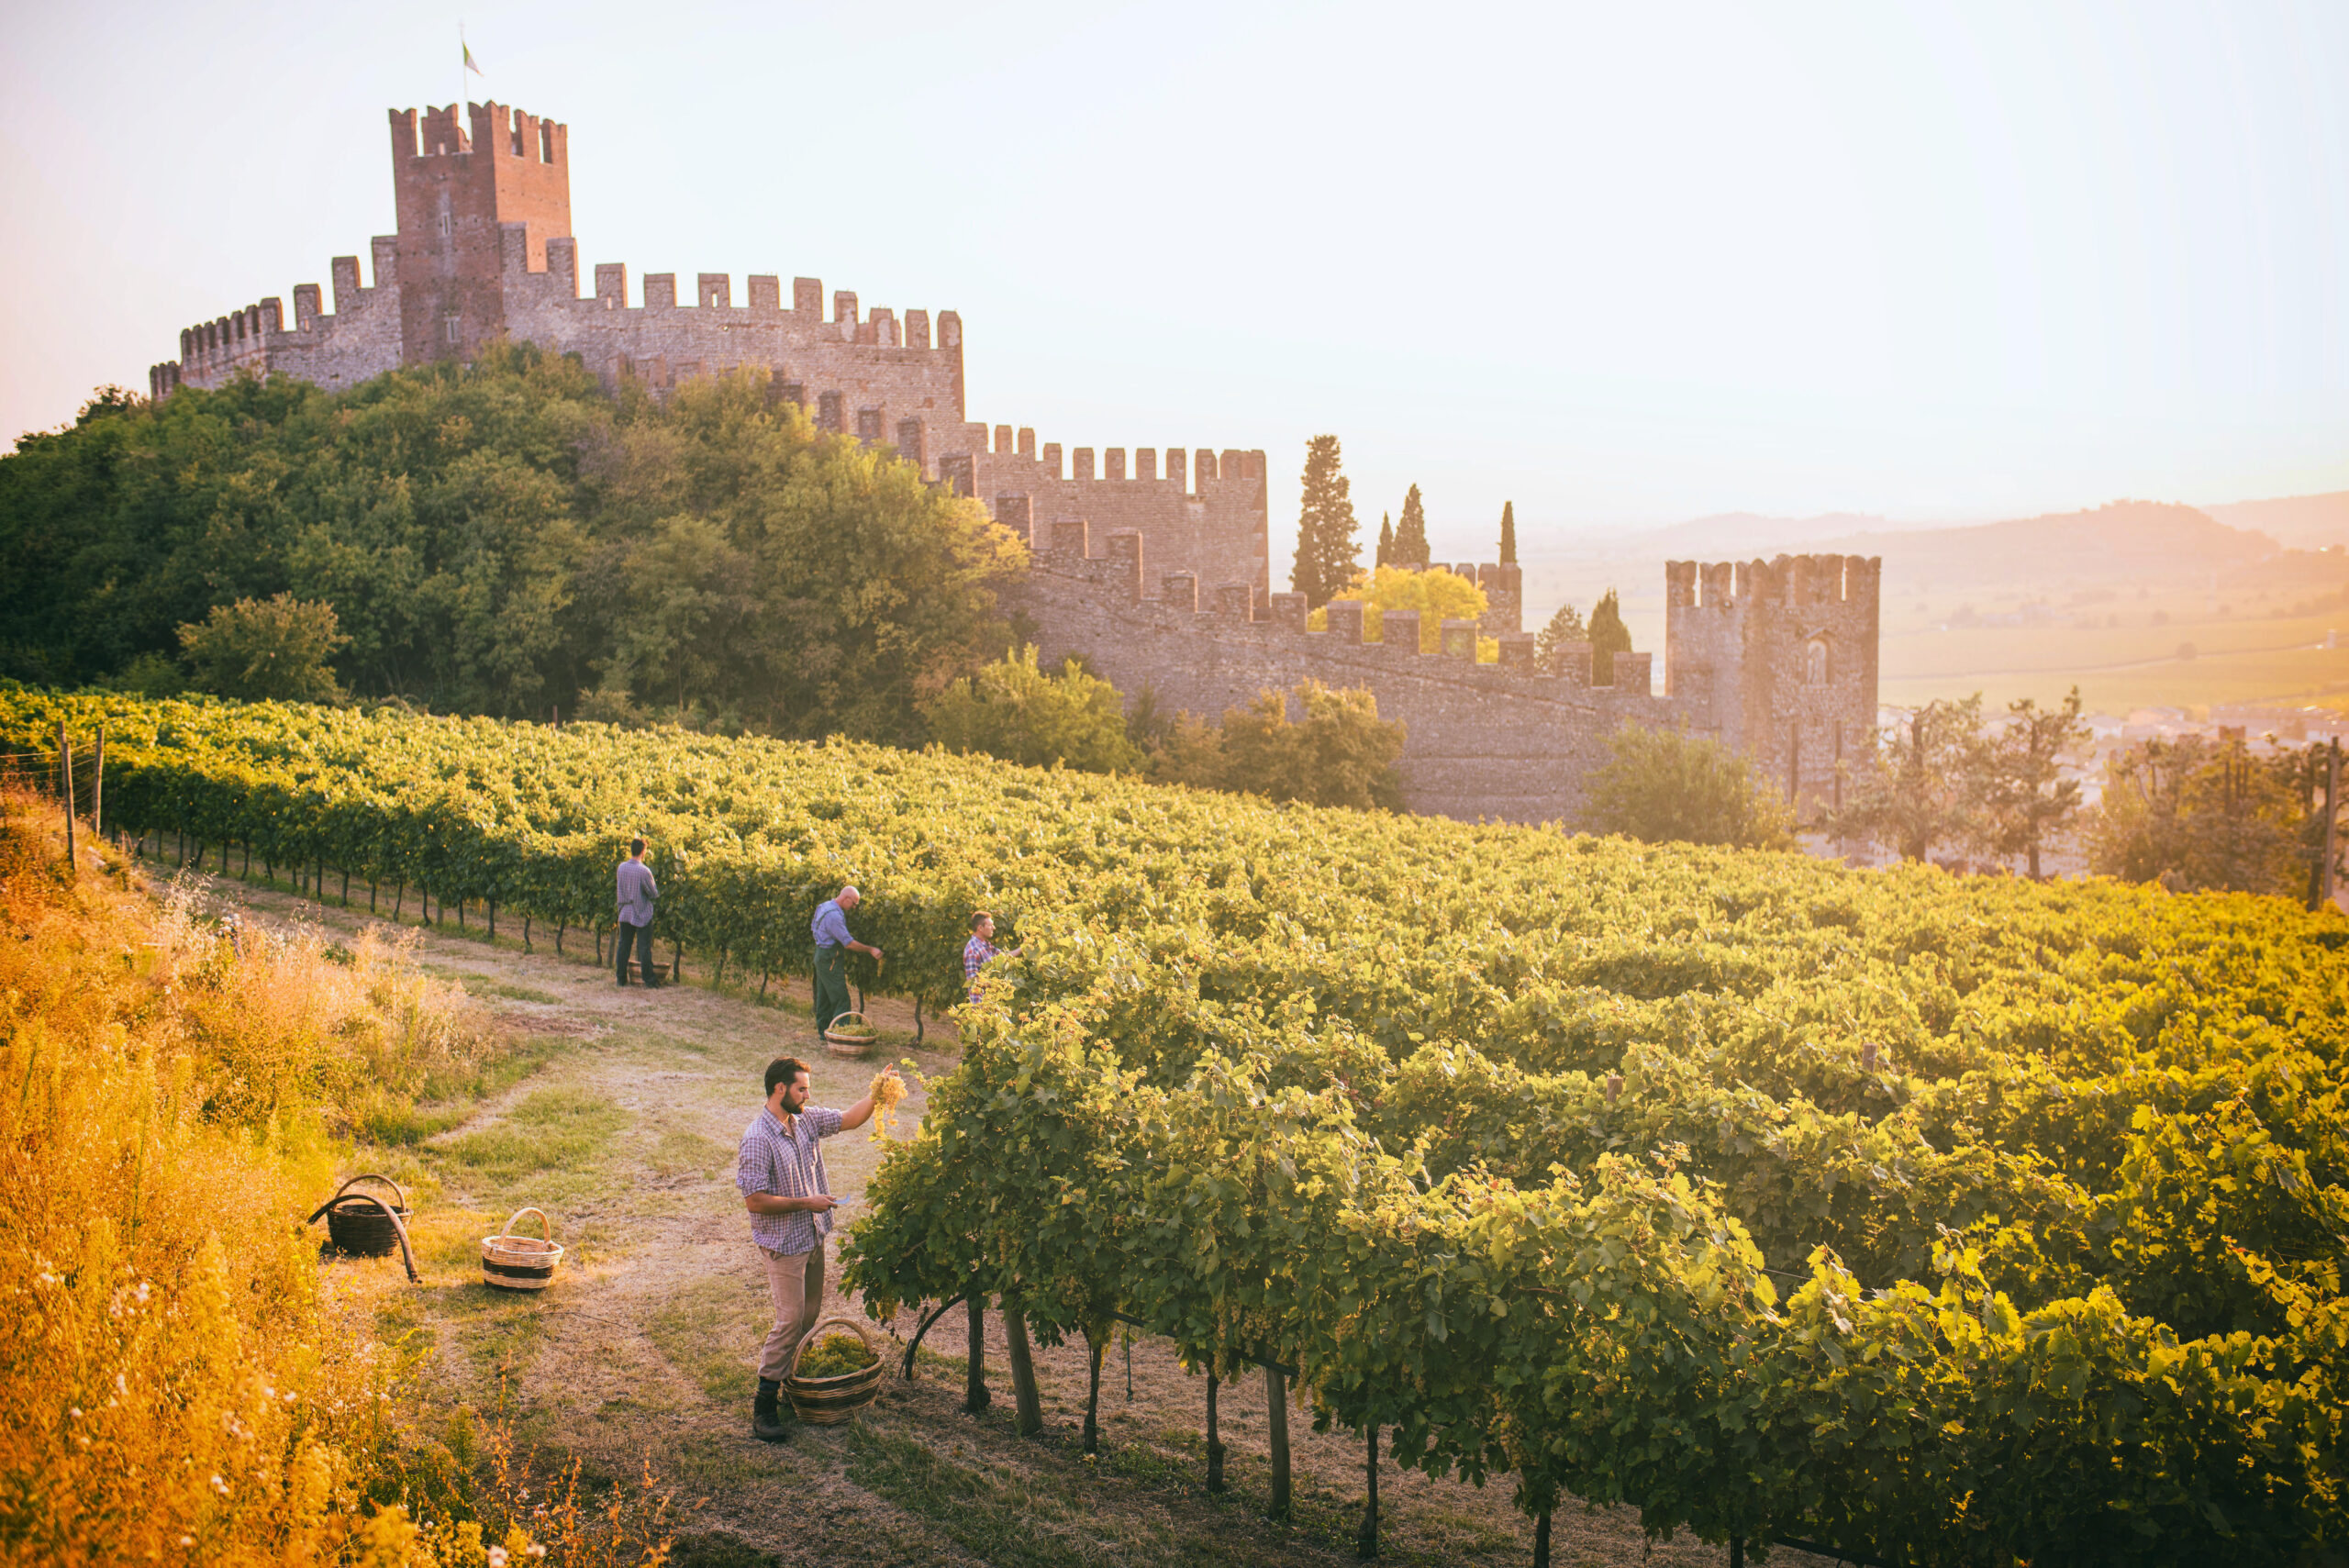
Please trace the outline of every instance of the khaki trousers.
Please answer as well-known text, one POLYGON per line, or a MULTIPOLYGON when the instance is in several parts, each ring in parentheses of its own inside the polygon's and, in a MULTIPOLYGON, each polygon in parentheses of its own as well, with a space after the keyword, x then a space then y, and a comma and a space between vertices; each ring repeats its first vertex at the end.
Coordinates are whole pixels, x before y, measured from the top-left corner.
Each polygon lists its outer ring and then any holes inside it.
POLYGON ((758 1376, 779 1383, 788 1375, 796 1351, 817 1321, 821 1310, 825 1280, 825 1252, 820 1238, 817 1246, 805 1254, 785 1254, 760 1247, 770 1287, 774 1324, 763 1344, 758 1363, 758 1376))

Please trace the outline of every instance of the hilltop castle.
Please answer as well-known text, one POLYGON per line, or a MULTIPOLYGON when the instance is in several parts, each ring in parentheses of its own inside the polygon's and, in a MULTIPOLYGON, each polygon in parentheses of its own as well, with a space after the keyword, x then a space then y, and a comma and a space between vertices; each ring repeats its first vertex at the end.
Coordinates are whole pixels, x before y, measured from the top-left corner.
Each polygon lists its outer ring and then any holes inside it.
POLYGON ((693 305, 680 305, 674 273, 645 274, 633 305, 625 264, 596 264, 585 296, 570 218, 567 126, 491 102, 389 115, 397 233, 373 239, 368 284, 354 255, 331 261, 331 312, 317 284, 296 286, 291 326, 275 296, 182 331, 179 359, 150 369, 152 397, 252 373, 349 387, 405 364, 467 359, 504 337, 575 356, 611 384, 630 377, 656 390, 746 366, 765 370, 771 396, 811 406, 818 428, 891 445, 931 479, 978 499, 1031 546, 1035 569, 1010 596, 1033 619, 1046 658, 1080 654, 1130 695, 1147 684, 1163 705, 1211 716, 1308 676, 1375 693, 1381 714, 1408 726, 1401 768, 1408 802, 1421 812, 1535 821, 1572 817, 1609 733, 1622 722, 1684 728, 1741 747, 1807 811, 1836 799, 1842 757, 1865 746, 1876 715, 1878 562, 1833 555, 1667 568, 1666 692, 1654 694, 1651 654, 1618 655, 1610 684, 1593 684, 1589 649, 1569 650, 1561 673, 1537 673, 1516 564, 1461 565, 1487 593, 1483 621, 1444 623, 1441 655, 1419 655, 1417 615, 1387 613, 1383 642, 1364 642, 1359 605, 1332 604, 1328 631, 1308 631, 1303 596, 1270 591, 1264 451, 1108 448, 1037 447, 1034 430, 965 420, 963 322, 955 311, 862 309, 854 292, 835 291, 828 319, 820 280, 795 277, 786 310, 778 274, 751 274, 738 307, 729 273, 697 273, 693 305), (1498 664, 1474 662, 1478 632, 1499 639, 1498 664))

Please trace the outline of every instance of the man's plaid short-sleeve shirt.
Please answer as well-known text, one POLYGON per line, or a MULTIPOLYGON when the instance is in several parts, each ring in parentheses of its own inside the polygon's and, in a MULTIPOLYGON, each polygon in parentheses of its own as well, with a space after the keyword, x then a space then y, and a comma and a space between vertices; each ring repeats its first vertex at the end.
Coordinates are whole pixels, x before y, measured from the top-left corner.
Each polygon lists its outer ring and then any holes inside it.
POLYGON ((985 939, 974 936, 967 942, 963 958, 967 990, 973 1002, 978 1001, 976 986, 978 975, 985 963, 998 955, 999 950, 985 939))
MULTIPOLYGON (((762 1193, 796 1198, 829 1194, 828 1179, 819 1140, 839 1133, 844 1118, 837 1109, 807 1106, 793 1119, 796 1126, 789 1129, 764 1106, 745 1129, 738 1159, 737 1188, 746 1195, 762 1193)), ((750 1217, 753 1237, 763 1248, 785 1255, 804 1255, 818 1247, 833 1228, 832 1215, 796 1211, 782 1214, 752 1213, 750 1217)))

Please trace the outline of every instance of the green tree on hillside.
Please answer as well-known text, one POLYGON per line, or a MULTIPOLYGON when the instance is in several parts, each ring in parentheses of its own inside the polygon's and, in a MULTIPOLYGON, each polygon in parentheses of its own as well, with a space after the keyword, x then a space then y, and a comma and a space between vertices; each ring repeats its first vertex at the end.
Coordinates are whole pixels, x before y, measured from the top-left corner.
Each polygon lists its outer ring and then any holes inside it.
POLYGON ((1505 565, 1517 563, 1517 540, 1512 502, 1505 501, 1500 528, 1498 562, 1505 565))
POLYGON ((1375 566, 1383 566, 1390 564, 1392 561, 1395 536, 1390 514, 1382 513, 1381 528, 1375 550, 1375 566))
POLYGON ((1910 861, 1926 861, 1936 846, 1971 848, 1985 842, 1982 789, 1984 744, 1978 693, 1962 701, 1935 700, 1912 713, 1907 722, 1877 739, 1854 773, 1842 806, 1827 818, 1827 828, 1840 839, 1854 839, 1887 847, 1910 861))
POLYGON ((1749 757, 1712 739, 1625 725, 1609 737, 1610 759, 1591 776, 1584 824, 1593 832, 1619 834, 1652 842, 1675 841, 1782 850, 1794 846, 1793 817, 1785 801, 1757 777, 1749 757))
POLYGON ((956 682, 925 706, 935 740, 952 750, 980 752, 1011 762, 1041 766, 1059 765, 1096 773, 1134 770, 1142 757, 1128 735, 1123 704, 1116 689, 1069 659, 1057 673, 1041 671, 1036 649, 1030 644, 956 682))
POLYGON ((2008 719, 1987 734, 1981 760, 1984 773, 1982 806, 1986 814, 1988 845, 1997 854, 2027 856, 2028 875, 2040 877, 2042 849, 2078 811, 2082 796, 2079 781, 2063 776, 2065 762, 2076 759, 2091 736, 2081 719, 2079 689, 2075 685, 2060 706, 2043 710, 2030 697, 2010 702, 2008 719))
POLYGON ((1310 437, 1302 483, 1302 501, 1291 589, 1306 595, 1309 608, 1318 607, 1353 581, 1358 571, 1357 523, 1350 497, 1350 481, 1341 473, 1340 441, 1334 434, 1310 437))
POLYGON ((2153 739, 2118 751, 2107 761, 2104 794, 2087 832, 2091 869, 2104 875, 2159 884, 2175 891, 2223 890, 2301 896, 2309 876, 2305 753, 2288 751, 2266 758, 2254 757, 2241 740, 2188 736, 2173 740, 2153 739))
POLYGON ((1406 740, 1402 724, 1378 719, 1375 695, 1365 690, 1335 691, 1309 678, 1293 692, 1303 717, 1294 721, 1287 715, 1290 694, 1265 691, 1248 708, 1228 710, 1222 722, 1223 786, 1280 801, 1296 800, 1316 805, 1401 810, 1402 797, 1395 765, 1406 740))
POLYGON ((1536 636, 1536 666, 1543 672, 1554 675, 1562 673, 1563 655, 1566 645, 1588 641, 1589 638, 1580 612, 1571 602, 1562 605, 1536 636))
POLYGON ((182 624, 178 633, 199 687, 222 695, 242 699, 337 703, 345 697, 328 662, 351 639, 340 631, 334 608, 324 603, 300 601, 283 592, 265 602, 246 598, 213 608, 202 623, 182 624))
POLYGON ((1611 684, 1613 678, 1613 658, 1617 652, 1633 652, 1631 638, 1621 617, 1616 589, 1609 588, 1597 603, 1589 618, 1587 635, 1593 652, 1593 682, 1597 684, 1611 684))
POLYGON ((919 706, 1007 645, 994 590, 1024 566, 1024 550, 974 502, 932 485, 885 449, 817 432, 796 406, 771 402, 763 371, 698 380, 660 401, 632 380, 609 393, 576 361, 524 345, 488 348, 473 363, 411 366, 334 394, 283 376, 182 391, 160 404, 101 395, 72 429, 31 435, 0 462, 0 575, 17 590, 0 601, 0 674, 65 684, 148 676, 215 607, 284 595, 332 606, 345 643, 331 662, 340 681, 363 695, 403 695, 459 711, 541 717, 601 688, 624 706, 632 687, 653 707, 773 734, 920 740, 919 706))
POLYGON ((1402 514, 1389 554, 1389 563, 1413 570, 1425 570, 1431 560, 1423 501, 1418 484, 1409 485, 1402 508, 1402 514))

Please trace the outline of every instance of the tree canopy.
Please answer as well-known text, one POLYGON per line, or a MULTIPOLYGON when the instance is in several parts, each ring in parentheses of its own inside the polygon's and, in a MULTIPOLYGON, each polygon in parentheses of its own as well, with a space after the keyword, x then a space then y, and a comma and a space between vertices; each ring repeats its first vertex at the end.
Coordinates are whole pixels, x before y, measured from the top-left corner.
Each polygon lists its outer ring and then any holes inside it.
POLYGON ((181 392, 160 404, 101 395, 70 429, 28 436, 0 464, 0 571, 17 589, 0 604, 0 674, 63 685, 110 678, 155 684, 157 661, 178 656, 182 624, 207 625, 214 607, 284 595, 331 607, 341 638, 329 668, 353 693, 500 716, 542 716, 596 697, 606 711, 651 711, 714 727, 907 741, 923 737, 918 706, 1007 643, 993 589, 1025 562, 1015 536, 884 448, 818 432, 754 371, 688 383, 663 402, 631 381, 608 393, 577 361, 525 346, 494 346, 471 365, 411 366, 338 394, 282 377, 181 392))
POLYGON ((1307 596, 1308 607, 1318 607, 1353 580, 1358 571, 1357 522, 1350 497, 1350 483, 1341 472, 1339 437, 1327 434, 1310 437, 1302 481, 1302 499, 1296 554, 1292 573, 1292 589, 1307 596))
POLYGON ((1626 725, 1609 738, 1610 758, 1591 778, 1585 823, 1592 831, 1619 834, 1653 842, 1676 841, 1751 848, 1788 849, 1794 847, 1793 817, 1785 801, 1757 777, 1750 758, 1713 739, 1626 725))
MULTIPOLYGON (((1358 575, 1352 584, 1333 595, 1333 599, 1364 601, 1364 634, 1366 641, 1384 638, 1383 612, 1386 610, 1419 612, 1419 651, 1431 655, 1442 651, 1442 622, 1447 618, 1478 620, 1489 606, 1485 592, 1469 579, 1448 571, 1417 570, 1399 565, 1379 567, 1367 576, 1358 575)), ((1498 658, 1497 639, 1479 635, 1477 660, 1490 663, 1498 658)), ((1308 616, 1308 629, 1325 630, 1328 623, 1326 610, 1308 616)))
POLYGON ((1388 563, 1422 571, 1431 562, 1431 550, 1427 536, 1424 506, 1419 485, 1409 485, 1402 508, 1402 515, 1388 553, 1388 563))
POLYGON ((1613 657, 1617 652, 1633 652, 1631 638, 1620 614, 1617 591, 1610 587, 1595 606, 1588 623, 1587 637, 1593 651, 1593 682, 1598 684, 1610 684, 1613 679, 1613 657))
POLYGON ((1561 605, 1536 636, 1536 658, 1538 669, 1553 675, 1560 673, 1562 658, 1566 645, 1588 641, 1588 632, 1578 608, 1570 602, 1561 605))

